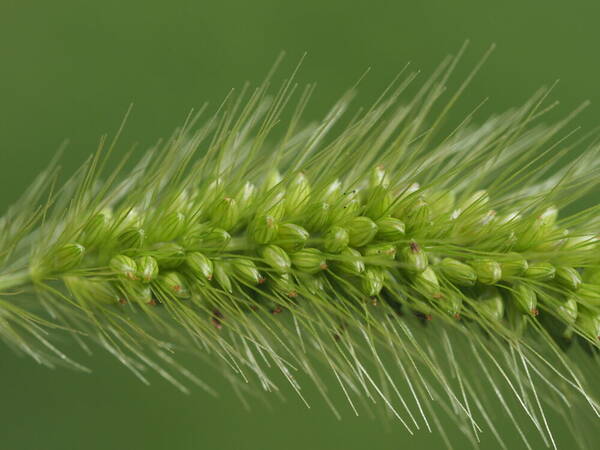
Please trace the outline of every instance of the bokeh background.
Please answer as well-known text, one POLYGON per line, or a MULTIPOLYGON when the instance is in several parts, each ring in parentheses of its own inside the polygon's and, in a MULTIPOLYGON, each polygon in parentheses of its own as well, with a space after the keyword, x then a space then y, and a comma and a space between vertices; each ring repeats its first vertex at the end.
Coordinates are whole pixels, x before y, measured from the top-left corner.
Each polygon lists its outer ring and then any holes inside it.
MULTIPOLYGON (((598 55, 600 3, 595 1, 513 0, 490 2, 479 0, 365 1, 339 0, 254 0, 248 1, 142 0, 0 0, 0 208, 5 209, 47 164, 65 138, 70 141, 62 161, 65 175, 71 173, 95 148, 101 134, 114 133, 130 102, 135 105, 118 150, 123 152, 136 143, 142 148, 169 134, 195 108, 208 101, 215 106, 231 88, 239 88, 246 80, 258 84, 282 49, 287 53, 278 80, 288 74, 305 51, 309 53, 297 79, 300 83, 317 82, 317 90, 307 111, 307 119, 316 119, 370 67, 370 73, 361 85, 357 105, 369 103, 409 60, 427 76, 446 54, 455 52, 467 38, 472 42, 454 81, 459 82, 493 42, 499 46, 463 98, 455 114, 467 111, 484 98, 491 98, 480 113, 481 118, 525 101, 538 87, 561 80, 553 96, 562 102, 557 114, 565 114, 588 98, 593 105, 575 121, 588 130, 599 124, 600 66, 598 55)), ((387 427, 379 420, 347 414, 341 423, 317 400, 310 412, 290 393, 284 403, 272 396, 269 409, 256 401, 251 412, 245 411, 220 377, 211 372, 204 377, 222 393, 217 400, 197 390, 187 397, 158 379, 149 388, 141 384, 114 360, 100 352, 91 358, 71 350, 95 371, 93 375, 45 369, 0 347, 0 449, 20 450, 111 449, 347 449, 440 448, 440 438, 423 433, 410 440, 399 426, 387 427)), ((196 372, 204 373, 203 365, 190 361, 196 372)), ((522 444, 508 440, 510 448, 522 448, 522 444)), ((497 448, 488 438, 482 448, 497 448)), ((309 388, 307 396, 318 398, 309 388)))

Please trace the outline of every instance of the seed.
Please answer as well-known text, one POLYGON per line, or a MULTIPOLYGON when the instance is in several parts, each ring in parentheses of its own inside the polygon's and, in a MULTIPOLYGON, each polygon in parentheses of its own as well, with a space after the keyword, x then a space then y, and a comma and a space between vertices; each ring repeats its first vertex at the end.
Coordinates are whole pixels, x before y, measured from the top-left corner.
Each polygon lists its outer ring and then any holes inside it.
POLYGON ((384 279, 384 274, 383 270, 377 267, 367 267, 361 279, 363 291, 369 296, 375 296, 379 294, 383 287, 384 279))
POLYGON ((354 275, 359 275, 365 271, 365 265, 363 261, 361 253, 357 250, 350 247, 346 247, 339 255, 340 259, 335 260, 334 267, 339 270, 346 273, 354 275))
POLYGON ((283 249, 291 253, 297 252, 303 248, 310 235, 307 230, 300 226, 292 223, 284 223, 279 226, 277 236, 274 243, 283 249))
POLYGON ((270 215, 256 217, 251 224, 248 231, 251 238, 258 244, 267 244, 275 239, 278 233, 278 224, 275 218, 270 215))
POLYGON ((546 262, 530 263, 528 268, 525 272, 525 277, 533 280, 540 281, 545 281, 553 279, 555 276, 556 271, 555 267, 551 264, 546 262))
POLYGON ((495 322, 502 320, 505 311, 503 299, 498 289, 492 286, 488 286, 479 293, 475 307, 482 315, 495 322))
POLYGON ((497 283, 502 277, 502 271, 501 267, 499 263, 493 260, 489 259, 479 259, 471 262, 471 266, 475 269, 477 276, 478 281, 483 284, 488 284, 488 285, 497 283))
POLYGON ((142 247, 145 240, 145 232, 143 229, 136 227, 129 227, 125 229, 118 235, 117 240, 121 249, 134 249, 142 247))
POLYGON ((70 243, 64 245, 55 251, 51 256, 51 267, 54 272, 67 272, 77 267, 81 262, 85 254, 85 247, 77 243, 70 243))
POLYGON ((403 263, 402 267, 406 270, 410 272, 417 272, 415 273, 423 272, 427 268, 428 264, 428 259, 427 255, 419 245, 415 241, 411 241, 408 246, 404 247, 400 252, 400 259, 403 263))
POLYGON ((314 274, 319 273, 319 272, 328 268, 325 257, 321 251, 315 248, 306 248, 290 256, 294 267, 303 272, 314 274))
POLYGON ((186 298, 190 297, 190 292, 187 283, 184 277, 178 272, 172 271, 162 275, 159 279, 159 283, 162 287, 164 289, 172 295, 178 298, 186 298))
POLYGON ((214 208, 211 215, 211 220, 212 224, 226 231, 231 231, 238 223, 240 214, 237 202, 234 198, 226 197, 220 200, 214 208))
POLYGON ((360 216, 349 220, 346 226, 349 233, 349 244, 353 247, 361 247, 371 242, 376 235, 378 230, 377 225, 369 217, 360 216))
POLYGON ((232 260, 231 259, 231 264, 232 274, 244 282, 249 283, 255 285, 262 284, 265 280, 261 275, 255 264, 252 260, 245 258, 237 258, 232 260))
POLYGON ((96 246, 109 238, 110 230, 111 214, 107 211, 102 211, 91 218, 83 230, 82 244, 87 247, 91 248, 96 246))
POLYGON ((536 293, 533 288, 529 285, 525 283, 518 283, 513 286, 511 294, 514 301, 517 307, 521 313, 525 314, 529 314, 535 316, 538 314, 537 303, 537 297, 536 293))
POLYGON ((477 280, 477 274, 472 267, 453 258, 444 258, 438 266, 439 269, 446 278, 453 283, 463 286, 471 286, 475 284, 477 280))
POLYGON ((268 245, 261 250, 261 255, 267 265, 271 267, 276 271, 280 273, 285 273, 289 271, 291 267, 291 262, 290 258, 286 252, 281 248, 275 245, 268 245))
POLYGON ((137 274, 141 279, 142 281, 147 283, 152 281, 158 276, 159 270, 158 264, 155 258, 151 256, 142 256, 136 260, 137 270, 137 274))
POLYGON ((152 240, 160 242, 170 241, 179 237, 183 234, 185 227, 185 214, 178 212, 171 212, 160 219, 158 224, 152 234, 152 240))
POLYGON ((348 231, 344 228, 339 226, 332 226, 325 235, 323 244, 326 251, 332 253, 339 253, 348 246, 349 242, 349 235, 348 231))
POLYGON ((300 172, 291 180, 286 193, 285 202, 285 209, 288 214, 293 214, 306 205, 311 193, 311 189, 310 184, 304 173, 300 172))
POLYGON ((405 224, 399 219, 389 216, 379 219, 376 223, 378 229, 376 237, 381 240, 388 241, 397 241, 403 239, 405 234, 405 224))
POLYGON ((437 277, 433 269, 429 266, 423 271, 416 274, 413 281, 414 288, 423 295, 428 298, 437 298, 441 295, 440 290, 439 282, 437 277))
POLYGON ((213 263, 208 257, 203 254, 199 252, 190 252, 186 257, 186 263, 194 275, 198 276, 202 276, 208 280, 211 280, 213 276, 213 272, 214 268, 213 263))
POLYGON ((581 277, 578 271, 572 267, 567 267, 564 266, 556 268, 555 278, 554 278, 557 283, 563 287, 571 291, 577 291, 580 287, 582 283, 581 277))
POLYGON ((137 272, 138 268, 136 262, 131 258, 125 255, 117 255, 111 259, 109 265, 110 269, 118 275, 126 278, 132 280, 137 280, 137 272))
POLYGON ((523 275, 527 271, 528 267, 527 260, 518 253, 512 253, 508 254, 506 258, 501 261, 502 278, 506 280, 523 275))

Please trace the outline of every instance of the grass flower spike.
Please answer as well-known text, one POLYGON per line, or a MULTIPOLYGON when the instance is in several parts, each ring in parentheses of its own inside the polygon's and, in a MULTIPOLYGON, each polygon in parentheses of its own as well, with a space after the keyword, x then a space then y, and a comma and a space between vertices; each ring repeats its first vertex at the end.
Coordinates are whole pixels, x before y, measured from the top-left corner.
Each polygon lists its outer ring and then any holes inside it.
POLYGON ((449 57, 423 85, 415 87, 416 73, 409 73, 389 87, 371 107, 345 119, 352 93, 345 95, 321 122, 301 126, 301 116, 313 87, 309 86, 291 107, 297 88, 290 80, 270 97, 268 82, 227 101, 212 115, 195 114, 169 139, 146 152, 127 174, 125 157, 114 172, 104 167, 116 144, 102 140, 99 151, 66 183, 55 190, 56 169, 48 169, 0 220, 0 335, 6 344, 49 366, 64 365, 86 370, 56 347, 57 337, 68 333, 86 349, 89 341, 107 350, 144 382, 152 370, 185 392, 192 383, 211 389, 176 360, 179 351, 193 352, 223 373, 242 397, 259 388, 275 392, 277 371, 306 403, 301 383, 314 383, 337 416, 344 411, 329 393, 338 388, 354 413, 379 408, 411 433, 426 430, 441 433, 449 448, 454 444, 439 421, 446 414, 476 448, 483 434, 492 436, 503 447, 508 430, 496 426, 498 414, 510 422, 528 449, 537 442, 556 448, 552 420, 561 420, 572 432, 573 446, 593 448, 594 437, 585 433, 599 426, 598 384, 600 326, 600 205, 592 203, 600 178, 600 147, 593 136, 576 139, 569 131, 570 116, 554 124, 542 124, 549 89, 541 90, 522 106, 475 125, 472 115, 448 129, 449 112, 472 76, 450 97, 444 88, 459 58, 449 57))

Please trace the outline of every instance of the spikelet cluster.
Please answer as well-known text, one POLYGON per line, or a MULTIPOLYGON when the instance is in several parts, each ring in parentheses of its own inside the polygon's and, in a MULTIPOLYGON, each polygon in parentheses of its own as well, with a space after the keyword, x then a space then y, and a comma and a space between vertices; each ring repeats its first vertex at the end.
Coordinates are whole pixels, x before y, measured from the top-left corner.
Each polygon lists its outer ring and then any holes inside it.
POLYGON ((597 428, 599 408, 588 374, 597 371, 600 328, 600 213, 598 205, 574 207, 575 200, 588 201, 598 184, 598 146, 583 139, 574 143, 563 140, 570 117, 554 125, 538 125, 548 91, 542 90, 523 106, 475 126, 467 119, 446 135, 440 135, 441 125, 457 96, 451 97, 437 117, 433 112, 456 61, 451 58, 407 101, 401 100, 416 74, 393 86, 370 108, 340 128, 350 95, 345 96, 320 123, 300 127, 300 117, 311 89, 307 88, 290 116, 284 115, 295 86, 287 81, 275 97, 268 98, 266 82, 245 98, 230 101, 211 118, 193 117, 165 143, 149 151, 125 177, 125 162, 114 173, 104 173, 106 142, 73 179, 41 201, 56 173, 50 168, 1 220, 0 333, 6 343, 49 365, 64 364, 84 368, 57 349, 47 334, 71 333, 83 346, 89 339, 104 347, 144 381, 152 369, 184 391, 190 381, 208 389, 198 377, 176 363, 178 350, 193 351, 223 372, 241 395, 257 382, 267 391, 278 390, 270 373, 276 368, 304 401, 299 378, 314 382, 337 415, 341 407, 327 393, 337 385, 357 414, 364 402, 378 404, 412 433, 422 428, 441 432, 438 416, 448 414, 475 447, 483 430, 489 430, 502 446, 506 430, 496 429, 493 412, 506 416, 529 447, 531 428, 548 446, 557 446, 545 410, 550 409, 572 428, 575 446, 586 447, 585 433, 580 433, 581 411, 597 428), (577 158, 565 163, 574 150, 584 148, 577 158))

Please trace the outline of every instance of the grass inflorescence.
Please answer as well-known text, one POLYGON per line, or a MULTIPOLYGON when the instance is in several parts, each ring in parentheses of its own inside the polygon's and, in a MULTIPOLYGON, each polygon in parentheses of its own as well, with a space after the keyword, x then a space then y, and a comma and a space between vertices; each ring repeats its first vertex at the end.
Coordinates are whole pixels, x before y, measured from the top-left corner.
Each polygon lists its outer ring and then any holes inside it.
POLYGON ((177 350, 194 351, 223 372, 242 395, 256 381, 267 391, 278 390, 271 373, 275 367, 305 401, 298 378, 312 380, 335 413, 340 409, 327 392, 337 385, 355 412, 379 404, 411 433, 421 429, 439 431, 451 447, 438 417, 448 414, 476 447, 482 430, 488 429, 503 447, 506 430, 495 427, 494 408, 510 420, 528 448, 532 426, 548 447, 556 444, 545 410, 550 409, 570 426, 576 445, 586 447, 581 416, 597 423, 600 407, 588 377, 597 369, 600 328, 600 206, 576 207, 575 202, 598 188, 599 146, 593 137, 571 138, 567 128, 573 115, 553 125, 540 125, 549 89, 542 89, 524 105, 475 126, 470 115, 442 137, 439 130, 468 81, 434 114, 458 58, 448 58, 408 101, 400 100, 417 76, 412 72, 393 84, 375 104, 340 126, 351 96, 347 94, 320 123, 300 127, 301 115, 313 87, 306 88, 289 117, 283 115, 297 87, 288 80, 273 98, 268 95, 269 82, 226 102, 203 122, 204 111, 192 117, 169 140, 148 151, 125 177, 126 158, 107 176, 104 165, 115 144, 102 140, 99 150, 65 186, 54 189, 55 169, 47 170, 0 222, 0 334, 6 343, 47 365, 64 364, 85 369, 54 346, 53 336, 69 332, 85 349, 90 339, 105 348, 145 382, 149 368, 185 391, 189 382, 211 389, 176 361, 177 350))

